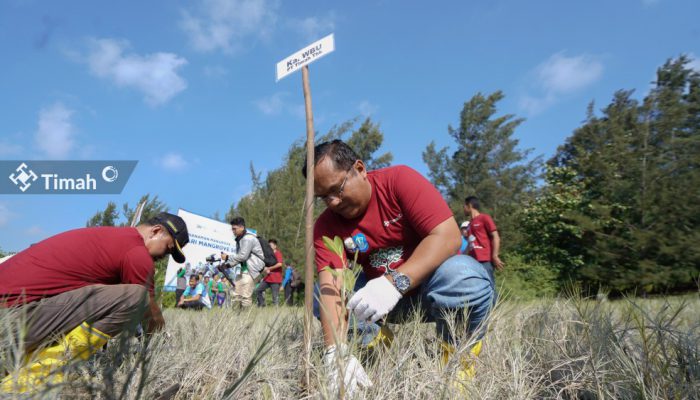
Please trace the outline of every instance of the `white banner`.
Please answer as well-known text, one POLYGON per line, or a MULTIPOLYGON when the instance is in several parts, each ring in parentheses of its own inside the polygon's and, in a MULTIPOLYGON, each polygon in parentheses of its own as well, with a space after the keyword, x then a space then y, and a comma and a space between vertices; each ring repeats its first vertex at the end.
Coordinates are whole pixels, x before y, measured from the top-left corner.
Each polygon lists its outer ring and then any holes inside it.
POLYGON ((230 224, 225 223, 195 214, 179 209, 177 215, 181 217, 186 223, 189 235, 189 242, 183 249, 186 259, 186 264, 178 264, 170 257, 168 262, 163 291, 175 291, 177 282, 177 270, 189 263, 191 271, 202 270, 206 265, 205 258, 215 253, 218 259, 221 251, 231 254, 235 253, 235 241, 230 224))
POLYGON ((323 38, 300 50, 276 64, 276 80, 278 81, 283 78, 304 66, 334 51, 334 35, 331 34, 323 38))

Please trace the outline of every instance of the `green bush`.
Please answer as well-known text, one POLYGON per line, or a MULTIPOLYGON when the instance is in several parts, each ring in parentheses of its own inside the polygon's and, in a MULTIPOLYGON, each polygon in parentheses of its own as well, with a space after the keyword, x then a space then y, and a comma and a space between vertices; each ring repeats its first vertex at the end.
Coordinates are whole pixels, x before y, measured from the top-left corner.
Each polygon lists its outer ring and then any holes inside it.
POLYGON ((503 259, 505 266, 503 270, 496 273, 496 282, 501 296, 506 296, 513 299, 531 299, 539 297, 554 296, 559 290, 557 280, 558 269, 541 263, 527 263, 522 256, 517 254, 506 254, 503 259))

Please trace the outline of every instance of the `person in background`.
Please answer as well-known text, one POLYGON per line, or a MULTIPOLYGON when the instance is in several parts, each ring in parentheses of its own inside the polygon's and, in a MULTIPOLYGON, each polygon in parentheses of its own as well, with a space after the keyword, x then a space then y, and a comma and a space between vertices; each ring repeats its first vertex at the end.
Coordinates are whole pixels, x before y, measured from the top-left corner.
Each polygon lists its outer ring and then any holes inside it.
POLYGON ((470 196, 465 199, 465 203, 463 208, 465 213, 470 219, 470 223, 468 229, 468 243, 469 241, 468 253, 485 267, 489 274, 492 285, 495 288, 494 266, 497 270, 502 270, 504 265, 499 256, 501 241, 499 233, 493 219, 487 214, 480 212, 480 202, 478 198, 474 196, 470 196))
POLYGON ((225 285, 221 278, 219 274, 215 274, 214 277, 213 293, 214 293, 215 304, 219 307, 223 307, 226 299, 226 290, 225 285))
POLYGON ((199 275, 192 275, 189 281, 189 285, 185 291, 180 301, 177 305, 178 308, 200 310, 205 307, 209 309, 211 308, 211 303, 206 293, 206 290, 204 284, 200 282, 199 275))
POLYGON ((177 270, 176 278, 177 276, 176 291, 176 304, 179 303, 180 299, 186 288, 188 284, 188 281, 186 275, 187 271, 189 268, 189 263, 187 263, 185 268, 182 267, 177 270))
POLYGON ((460 232, 462 237, 462 241, 460 249, 459 248, 458 254, 467 254, 468 252, 468 244, 469 246, 468 237, 468 230, 470 222, 468 221, 464 221, 460 226, 460 232))
POLYGON ((263 280, 255 290, 257 301, 257 305, 264 308, 265 304, 264 292, 270 287, 272 294, 273 303, 276 307, 279 302, 279 291, 282 280, 282 275, 281 270, 284 264, 283 261, 283 256, 278 247, 277 241, 271 238, 268 242, 274 253, 277 260, 276 264, 272 266, 263 268, 263 273, 265 276, 263 280))
POLYGON ((294 303, 294 294, 299 292, 302 297, 303 295, 304 284, 301 275, 292 265, 288 263, 286 267, 284 279, 280 290, 284 290, 285 301, 288 306, 292 306, 294 303))
POLYGON ((205 288, 205 292, 211 302, 213 303, 214 296, 213 291, 213 282, 209 274, 208 273, 204 275, 204 279, 203 283, 205 288))
POLYGON ((240 217, 233 217, 230 222, 232 231, 234 235, 236 244, 236 253, 231 255, 221 252, 222 263, 218 268, 222 273, 226 273, 230 270, 240 266, 240 273, 235 274, 234 284, 235 284, 232 302, 234 306, 239 305, 244 308, 252 306, 252 296, 256 280, 265 267, 263 251, 256 234, 247 231, 244 218, 240 217))

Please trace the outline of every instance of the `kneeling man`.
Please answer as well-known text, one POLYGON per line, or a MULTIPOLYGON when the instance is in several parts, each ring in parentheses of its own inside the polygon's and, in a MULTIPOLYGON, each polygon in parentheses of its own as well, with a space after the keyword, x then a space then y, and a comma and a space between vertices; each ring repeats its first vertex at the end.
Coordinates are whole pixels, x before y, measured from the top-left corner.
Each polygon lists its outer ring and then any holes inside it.
POLYGON ((2 392, 22 392, 38 388, 45 382, 60 382, 62 377, 58 369, 72 359, 87 359, 104 345, 112 337, 130 325, 134 326, 142 321, 148 333, 162 329, 164 322, 160 309, 154 300, 154 261, 171 254, 178 263, 186 261, 182 249, 189 241, 188 230, 182 218, 168 213, 162 213, 147 222, 136 227, 97 227, 77 229, 59 234, 33 245, 0 265, 0 306, 15 309, 18 314, 26 316, 27 325, 23 337, 28 363, 2 380, 2 392))
MULTIPOLYGON (((314 165, 314 193, 328 206, 316 222, 314 228, 314 244, 320 291, 320 315, 326 348, 324 359, 329 372, 328 378, 330 390, 337 390, 342 378, 346 392, 352 392, 359 386, 372 385, 356 357, 349 354, 343 342, 347 331, 343 308, 347 307, 353 314, 364 345, 373 345, 392 336, 388 328, 377 324, 380 320, 399 322, 418 306, 426 319, 435 322, 438 334, 442 341, 444 361, 454 351, 455 335, 448 328, 444 315, 451 313, 467 318, 464 333, 478 340, 483 334, 483 322, 490 312, 494 291, 487 272, 480 263, 467 255, 455 255, 461 244, 459 228, 448 205, 434 186, 416 171, 406 166, 396 166, 368 172, 364 163, 346 143, 336 140, 316 145, 314 165), (327 268, 340 269, 347 267, 347 261, 356 257, 363 270, 356 281, 354 293, 346 305, 341 302, 342 274, 335 274, 327 268), (338 236, 344 243, 344 254, 336 254, 324 245, 323 236, 333 239, 338 236), (340 358, 346 366, 337 365, 340 358)), ((473 374, 473 365, 464 361, 459 373, 461 379, 473 374)), ((480 341, 472 349, 473 354, 479 353, 480 341)))

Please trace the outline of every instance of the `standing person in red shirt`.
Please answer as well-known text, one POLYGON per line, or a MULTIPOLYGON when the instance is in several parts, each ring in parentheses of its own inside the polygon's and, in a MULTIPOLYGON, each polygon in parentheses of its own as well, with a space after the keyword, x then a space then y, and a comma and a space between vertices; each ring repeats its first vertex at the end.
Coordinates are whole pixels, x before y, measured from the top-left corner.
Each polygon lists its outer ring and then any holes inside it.
MULTIPOLYGON (((493 289, 486 271, 483 266, 470 257, 456 254, 461 242, 458 226, 449 207, 439 192, 426 178, 407 166, 395 166, 368 172, 365 164, 347 144, 339 140, 317 144, 313 164, 314 193, 327 207, 314 224, 314 247, 319 286, 315 297, 321 301, 315 307, 319 314, 326 347, 323 359, 329 389, 336 393, 342 386, 349 398, 361 387, 371 386, 372 382, 346 343, 349 324, 355 326, 362 346, 373 347, 380 343, 388 343, 392 335, 385 322, 401 323, 419 311, 424 319, 435 323, 437 336, 442 339, 443 363, 454 354, 458 339, 467 336, 471 354, 479 355, 485 323, 492 307, 493 289), (354 291, 347 304, 343 303, 344 274, 334 273, 332 269, 344 269, 356 258, 362 270, 355 281, 354 291), (331 250, 324 244, 324 238, 340 238, 345 248, 331 250), (456 332, 450 327, 445 315, 456 313, 462 332, 456 332), (348 320, 344 311, 346 307, 352 314, 348 320)), ((474 375, 474 365, 472 359, 460 357, 460 368, 457 373, 457 386, 474 375)), ((306 177, 306 161, 302 172, 306 177)))
POLYGON ((28 319, 22 338, 29 355, 27 364, 2 380, 2 391, 8 393, 23 392, 39 388, 44 384, 61 382, 63 376, 56 370, 72 359, 87 359, 122 330, 142 322, 149 333, 163 328, 165 322, 154 298, 154 262, 170 254, 179 263, 186 261, 182 249, 189 241, 186 224, 179 216, 161 212, 154 218, 136 227, 97 227, 72 230, 51 237, 31 246, 0 265, 0 307, 12 308, 28 319), (59 341, 51 343, 57 336, 59 341))
POLYGON ((279 302, 279 292, 282 281, 282 268, 284 264, 283 256, 278 247, 278 242, 274 239, 267 240, 274 252, 277 262, 278 263, 270 267, 265 267, 262 272, 265 276, 263 280, 255 290, 257 301, 257 305, 260 307, 265 307, 265 302, 264 293, 269 287, 272 292, 273 305, 277 306, 279 302))
POLYGON ((466 216, 470 218, 470 223, 468 227, 468 250, 469 254, 483 265, 487 270, 493 285, 495 289, 494 267, 498 270, 502 270, 504 265, 499 256, 501 241, 497 228, 492 218, 488 214, 480 213, 480 203, 478 198, 474 196, 469 196, 465 199, 464 210, 466 216))

